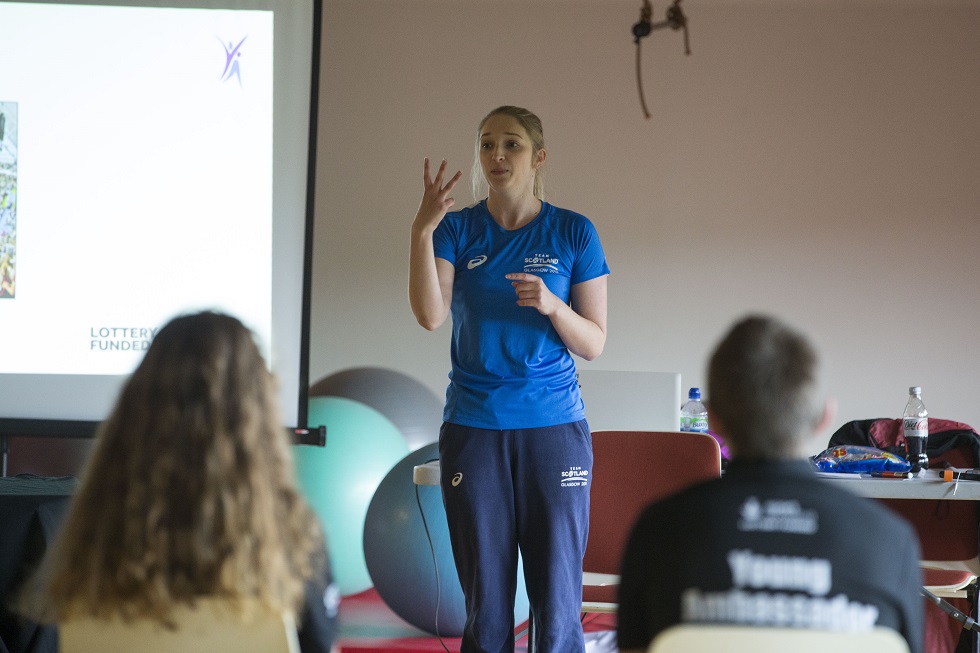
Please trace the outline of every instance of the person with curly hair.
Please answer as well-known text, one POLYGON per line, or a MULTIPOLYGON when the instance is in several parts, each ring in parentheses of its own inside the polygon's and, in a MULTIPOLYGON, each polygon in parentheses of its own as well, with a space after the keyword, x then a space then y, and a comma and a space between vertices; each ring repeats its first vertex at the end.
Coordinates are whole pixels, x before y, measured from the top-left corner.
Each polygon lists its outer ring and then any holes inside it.
POLYGON ((38 580, 39 604, 53 622, 64 623, 74 618, 149 620, 168 624, 177 608, 193 606, 200 599, 216 599, 243 616, 251 610, 296 614, 302 653, 328 652, 333 646, 338 593, 330 578, 324 538, 316 518, 296 487, 289 437, 281 422, 274 380, 250 331, 237 318, 210 311, 176 317, 158 332, 137 369, 126 382, 109 417, 102 424, 62 528, 38 580))

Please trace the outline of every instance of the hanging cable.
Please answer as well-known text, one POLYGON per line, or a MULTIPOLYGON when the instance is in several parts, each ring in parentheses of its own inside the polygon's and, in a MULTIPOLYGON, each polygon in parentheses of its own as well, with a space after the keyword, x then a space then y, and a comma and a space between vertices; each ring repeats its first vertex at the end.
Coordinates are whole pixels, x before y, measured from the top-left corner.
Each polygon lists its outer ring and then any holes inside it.
POLYGON ((646 120, 651 117, 646 104, 642 84, 640 39, 649 35, 653 30, 668 27, 674 30, 683 29, 684 37, 685 54, 690 56, 689 37, 686 17, 680 7, 681 0, 674 0, 673 4, 666 10, 666 20, 656 23, 651 23, 652 9, 650 0, 643 0, 640 15, 640 20, 632 26, 632 31, 636 45, 636 62, 637 84, 640 101, 646 120))
POLYGON ((687 20, 680 7, 681 0, 674 0, 673 4, 666 10, 666 21, 671 29, 675 30, 682 29, 683 33, 685 50, 685 55, 689 56, 691 53, 689 45, 689 36, 687 26, 687 20))
POLYGON ((651 117, 646 105, 642 86, 641 63, 641 44, 640 39, 649 35, 651 31, 651 25, 652 7, 649 0, 643 0, 644 3, 641 9, 640 20, 633 26, 632 30, 636 47, 636 68, 637 84, 640 101, 643 112, 646 119, 651 117))

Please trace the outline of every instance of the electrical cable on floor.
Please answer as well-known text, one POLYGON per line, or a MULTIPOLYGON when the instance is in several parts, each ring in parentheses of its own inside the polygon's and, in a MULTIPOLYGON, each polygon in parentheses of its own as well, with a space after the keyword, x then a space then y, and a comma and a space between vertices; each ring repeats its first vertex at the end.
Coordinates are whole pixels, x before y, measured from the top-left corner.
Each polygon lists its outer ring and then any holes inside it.
MULTIPOLYGON (((421 503, 418 484, 415 484, 415 491, 416 500, 432 558, 435 576, 436 592, 435 614, 434 621, 435 633, 442 647, 446 653, 452 653, 443 640, 442 636, 439 631, 439 627, 438 623, 441 597, 441 587, 437 560, 434 546, 421 503)), ((515 639, 519 639, 526 634, 530 635, 529 630, 526 629, 515 635, 515 639)), ((425 464, 438 461, 438 458, 427 461, 425 464)))
POLYGON ((435 575, 436 595, 434 623, 436 636, 446 653, 452 653, 444 642, 439 630, 439 615, 441 596, 441 589, 438 566, 434 547, 422 506, 419 493, 419 486, 415 485, 415 491, 416 499, 432 558, 435 575))

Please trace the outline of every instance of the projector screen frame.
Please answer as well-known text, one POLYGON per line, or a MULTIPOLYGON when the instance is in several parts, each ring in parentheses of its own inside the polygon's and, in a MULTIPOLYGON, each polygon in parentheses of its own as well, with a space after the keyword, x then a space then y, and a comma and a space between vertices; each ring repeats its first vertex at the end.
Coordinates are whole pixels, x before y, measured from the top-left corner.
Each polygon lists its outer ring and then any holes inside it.
MULTIPOLYGON (((300 308, 298 375, 296 425, 283 425, 295 443, 317 446, 326 446, 326 431, 324 425, 308 425, 310 317, 311 313, 312 269, 317 144, 317 133, 322 21, 323 12, 322 0, 308 0, 312 16, 310 28, 310 65, 305 202, 304 212, 300 308)), ((10 437, 40 437, 89 439, 96 435, 102 421, 64 419, 9 417, 0 416, 0 455, 3 459, 2 474, 6 475, 6 463, 10 437)), ((203 6, 207 4, 199 0, 177 0, 173 6, 203 6)), ((58 0, 39 0, 46 4, 59 4, 58 0)), ((67 0, 67 4, 80 4, 74 0, 67 0)), ((111 2, 126 6, 127 2, 111 2)))

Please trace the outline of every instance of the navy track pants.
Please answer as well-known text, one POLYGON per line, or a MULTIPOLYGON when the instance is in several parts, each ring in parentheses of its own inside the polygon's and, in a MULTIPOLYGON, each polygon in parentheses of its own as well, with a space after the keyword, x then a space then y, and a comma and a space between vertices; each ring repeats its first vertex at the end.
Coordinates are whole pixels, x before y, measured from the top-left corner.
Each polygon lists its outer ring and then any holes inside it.
POLYGON ((455 563, 466 602, 466 620, 460 653, 509 653, 514 651, 514 605, 517 586, 518 550, 522 559, 528 600, 535 620, 537 650, 541 653, 583 653, 584 641, 580 618, 582 583, 582 562, 588 535, 590 477, 593 463, 591 436, 586 420, 556 426, 514 430, 490 430, 443 423, 439 440, 441 483, 455 563))

